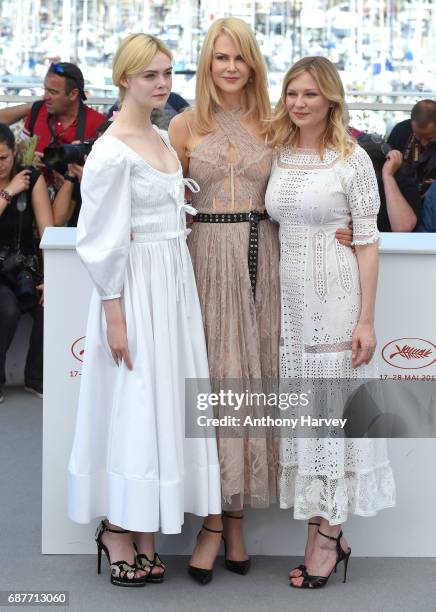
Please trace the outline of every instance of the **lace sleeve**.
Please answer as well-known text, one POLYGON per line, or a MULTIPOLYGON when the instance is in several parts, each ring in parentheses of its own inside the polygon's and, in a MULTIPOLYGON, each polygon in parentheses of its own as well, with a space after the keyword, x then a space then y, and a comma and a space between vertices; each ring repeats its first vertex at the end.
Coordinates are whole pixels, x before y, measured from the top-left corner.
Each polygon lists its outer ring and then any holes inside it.
POLYGON ((350 172, 350 181, 348 182, 346 194, 351 213, 353 224, 353 245, 364 245, 376 242, 379 238, 379 234, 377 226, 377 216, 380 205, 380 201, 377 182, 372 162, 366 152, 357 145, 347 162, 350 172))

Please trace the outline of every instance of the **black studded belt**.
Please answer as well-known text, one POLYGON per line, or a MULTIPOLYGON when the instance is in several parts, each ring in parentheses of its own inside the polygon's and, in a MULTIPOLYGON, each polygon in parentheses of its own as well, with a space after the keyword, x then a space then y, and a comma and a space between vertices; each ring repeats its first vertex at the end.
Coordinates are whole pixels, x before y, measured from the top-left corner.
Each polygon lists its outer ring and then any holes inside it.
POLYGON ((266 211, 261 213, 253 211, 248 213, 215 213, 217 214, 198 213, 195 217, 195 222, 206 223, 230 223, 249 222, 250 226, 249 237, 248 262, 248 266, 253 298, 255 298, 257 278, 258 242, 258 222, 269 219, 269 215, 266 211))

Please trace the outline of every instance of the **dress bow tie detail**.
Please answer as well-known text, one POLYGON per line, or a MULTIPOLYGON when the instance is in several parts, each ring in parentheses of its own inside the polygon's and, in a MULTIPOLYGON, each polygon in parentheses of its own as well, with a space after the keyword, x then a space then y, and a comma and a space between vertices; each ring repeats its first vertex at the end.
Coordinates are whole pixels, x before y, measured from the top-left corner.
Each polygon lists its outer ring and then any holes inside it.
POLYGON ((190 316, 190 296, 188 279, 189 255, 186 245, 186 236, 192 231, 186 227, 186 213, 195 216, 198 211, 193 207, 184 201, 184 187, 188 188, 192 192, 197 194, 200 190, 200 186, 192 179, 188 178, 186 179, 182 179, 180 193, 181 195, 180 200, 177 201, 179 214, 179 226, 181 233, 178 240, 179 250, 183 279, 184 294, 188 317, 190 316))

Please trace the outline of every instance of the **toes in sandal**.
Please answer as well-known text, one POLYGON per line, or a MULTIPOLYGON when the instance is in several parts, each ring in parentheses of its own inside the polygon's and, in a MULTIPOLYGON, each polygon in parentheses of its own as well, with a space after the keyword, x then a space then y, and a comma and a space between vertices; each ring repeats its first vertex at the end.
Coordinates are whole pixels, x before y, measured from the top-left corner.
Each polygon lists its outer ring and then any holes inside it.
MULTIPOLYGON (((289 574, 293 571, 298 570, 301 572, 298 576, 291 576, 289 575, 289 579, 296 578, 303 576, 304 578, 307 573, 306 569, 307 569, 305 564, 301 564, 290 570, 289 574)), ((319 527, 321 523, 313 522, 309 521, 308 524, 310 526, 315 526, 319 527)))
POLYGON ((299 586, 290 582, 290 586, 297 588, 314 589, 323 588, 327 583, 333 571, 336 573, 338 564, 343 561, 344 563, 344 568, 343 583, 347 582, 346 581, 348 563, 351 553, 351 549, 350 547, 345 551, 339 542, 343 535, 342 529, 336 538, 322 533, 318 528, 318 533, 322 536, 336 542, 336 560, 335 565, 328 576, 323 576, 311 575, 306 571, 302 574, 303 578, 303 582, 299 586))
POLYGON ((136 577, 137 566, 129 564, 123 560, 114 562, 111 562, 110 555, 108 549, 101 539, 104 532, 109 531, 107 532, 123 534, 130 533, 128 530, 118 530, 110 529, 102 520, 100 524, 97 528, 95 535, 95 540, 97 545, 98 557, 98 564, 97 571, 99 575, 101 572, 101 563, 102 551, 104 551, 109 563, 111 572, 110 581, 112 585, 127 587, 141 587, 146 585, 146 576, 142 577, 136 577))
POLYGON ((155 583, 159 583, 163 582, 166 569, 165 565, 162 561, 158 553, 156 551, 154 554, 153 560, 151 560, 144 554, 137 554, 136 558, 136 562, 138 569, 142 569, 147 572, 146 579, 147 582, 155 583), (162 571, 158 573, 153 573, 153 568, 162 568, 162 571))

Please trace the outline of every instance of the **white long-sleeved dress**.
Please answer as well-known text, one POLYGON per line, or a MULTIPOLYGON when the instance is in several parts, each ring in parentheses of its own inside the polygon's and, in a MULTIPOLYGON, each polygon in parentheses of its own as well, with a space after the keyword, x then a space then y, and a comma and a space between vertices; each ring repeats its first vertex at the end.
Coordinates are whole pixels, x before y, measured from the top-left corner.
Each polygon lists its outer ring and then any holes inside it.
MULTIPOLYGON (((90 305, 75 435, 68 470, 68 515, 74 522, 87 523, 96 517, 107 516, 111 523, 134 531, 180 533, 185 511, 202 516, 221 512, 220 478, 216 442, 214 437, 185 438, 185 378, 207 379, 209 375, 206 349, 200 308, 192 266, 187 246, 184 195, 185 184, 180 165, 175 173, 164 173, 147 164, 133 149, 112 135, 104 135, 95 144, 85 164, 81 189, 83 202, 77 229, 77 251, 95 286, 90 305), (103 300, 121 298, 127 328, 128 346, 134 369, 130 372, 123 362, 117 367, 112 357, 107 340, 103 300)), ((166 145, 176 155, 163 134, 158 130, 166 145)))
MULTIPOLYGON (((353 221, 354 244, 369 244, 378 240, 377 217, 379 198, 375 175, 369 156, 356 145, 350 156, 342 161, 336 151, 328 148, 322 160, 316 151, 284 147, 275 159, 266 195, 266 209, 280 225, 281 343, 280 372, 283 387, 287 384, 292 387, 294 379, 318 379, 329 392, 313 394, 309 409, 313 416, 342 416, 343 400, 342 392, 347 384, 359 386, 357 379, 377 379, 376 360, 356 368, 351 368, 351 340, 361 309, 361 292, 357 259, 352 250, 341 245, 335 238, 335 231, 353 221), (327 378, 337 381, 328 386, 327 378)), ((300 520, 322 515, 332 524, 340 524, 347 520, 348 512, 371 517, 381 509, 395 505, 395 485, 384 439, 317 437, 315 430, 312 437, 283 437, 280 442, 279 475, 280 507, 287 508, 294 507, 294 517, 300 520)))

